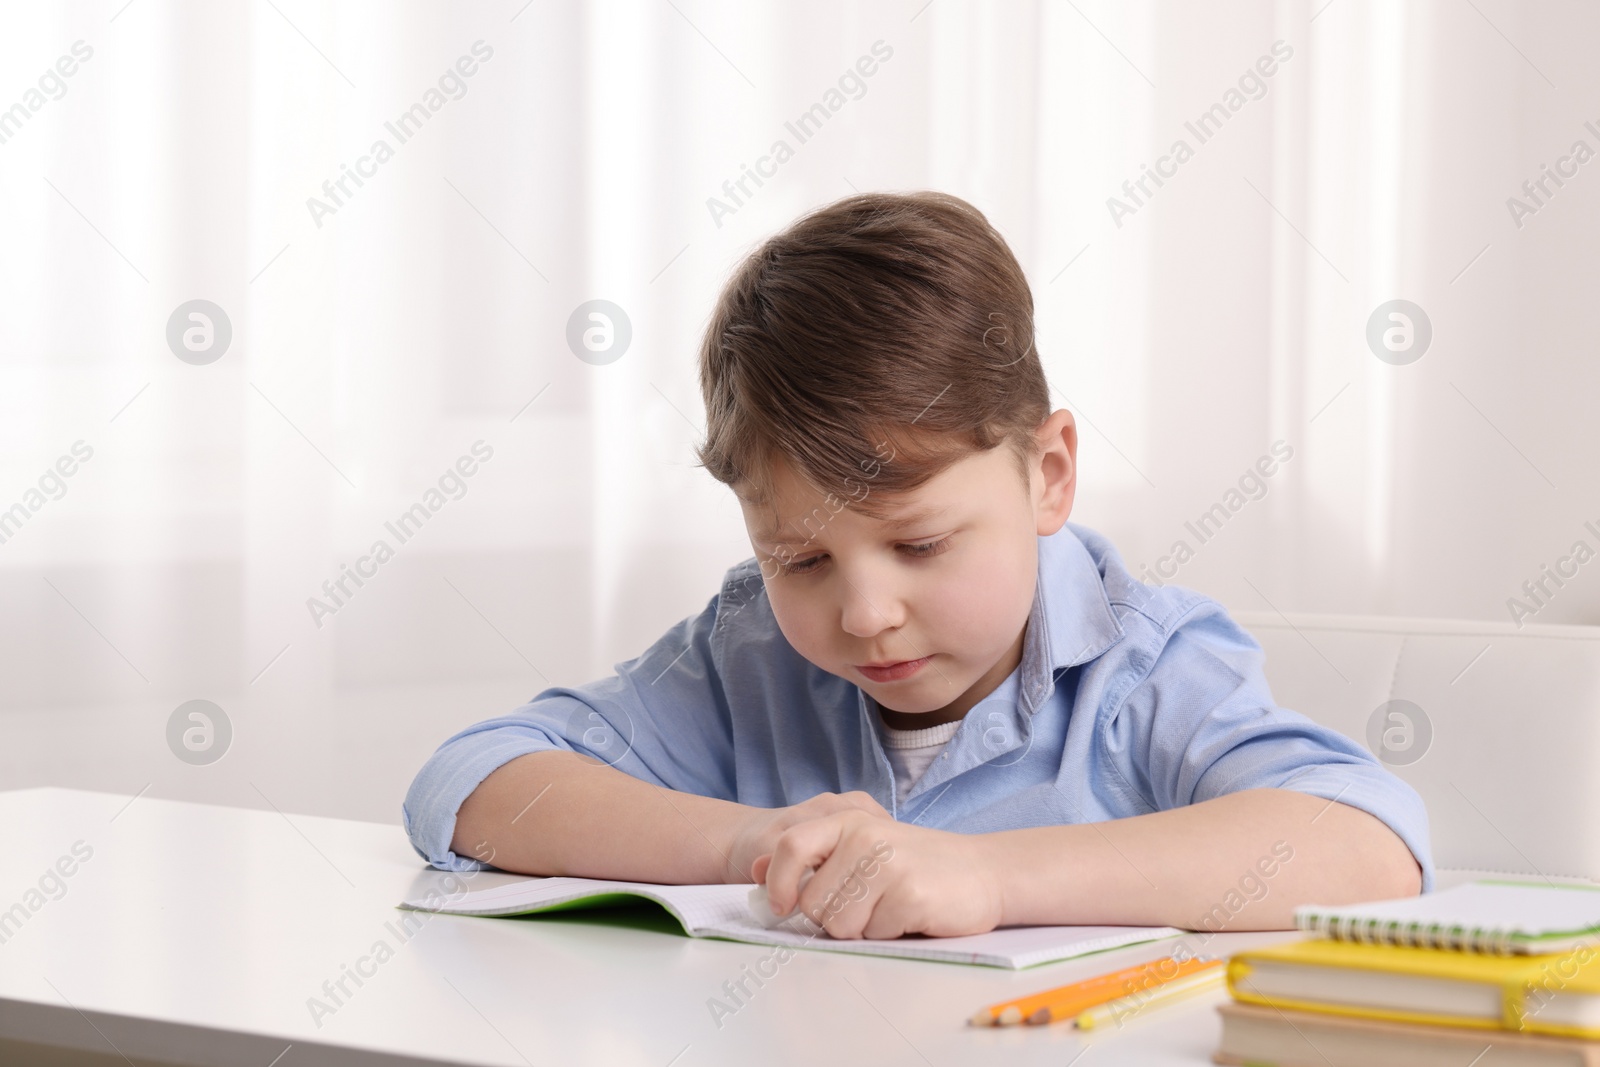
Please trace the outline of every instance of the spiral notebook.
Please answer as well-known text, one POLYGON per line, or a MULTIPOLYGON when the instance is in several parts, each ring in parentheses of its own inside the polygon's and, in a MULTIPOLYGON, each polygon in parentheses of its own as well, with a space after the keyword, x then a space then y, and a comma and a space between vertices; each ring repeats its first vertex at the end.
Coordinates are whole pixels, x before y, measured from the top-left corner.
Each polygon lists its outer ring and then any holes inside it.
POLYGON ((1394 900, 1342 906, 1303 905, 1294 911, 1295 924, 1300 930, 1344 941, 1479 952, 1507 955, 1559 952, 1600 938, 1600 886, 1575 885, 1506 880, 1482 880, 1425 895, 1394 900))
POLYGON ((533 878, 483 890, 405 900, 399 906, 405 909, 463 915, 502 917, 615 905, 643 898, 667 909, 691 937, 725 939, 755 944, 982 965, 1019 969, 1181 934, 1173 927, 1081 926, 1004 927, 979 935, 933 938, 914 936, 891 940, 835 939, 799 913, 777 927, 766 929, 751 915, 748 884, 665 885, 568 877, 533 878))

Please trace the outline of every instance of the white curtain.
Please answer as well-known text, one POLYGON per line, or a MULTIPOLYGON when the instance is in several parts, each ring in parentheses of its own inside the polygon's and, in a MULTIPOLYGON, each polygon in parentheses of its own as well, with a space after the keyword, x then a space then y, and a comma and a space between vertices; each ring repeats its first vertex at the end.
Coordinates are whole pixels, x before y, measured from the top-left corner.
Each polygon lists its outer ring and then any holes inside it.
MULTIPOLYGON (((12 6, 0 20, 0 507, 13 509, 0 546, 0 787, 63 785, 394 821, 409 777, 444 736, 555 685, 594 679, 706 603, 724 570, 750 553, 733 496, 692 465, 702 427, 695 350, 720 284, 740 257, 803 211, 858 190, 937 188, 971 199, 1005 233, 1034 284, 1042 351, 1059 405, 1077 412, 1082 440, 1077 520, 1112 536, 1128 561, 1241 608, 1508 618, 1508 602, 1582 540, 1600 548, 1592 342, 1598 164, 1559 163, 1580 139, 1599 150, 1594 10, 1493 2, 1049 3, 744 4, 695 2, 437 5, 113 1, 98 6, 12 6), (1367 345, 1368 317, 1396 298, 1424 308, 1433 340, 1415 363, 1384 362, 1367 345), (221 760, 185 763, 168 740, 174 709, 198 698, 223 708, 233 735, 221 760), (632 341, 612 363, 585 362, 567 342, 573 312, 597 299, 624 310, 632 341), (169 319, 196 299, 221 307, 233 334, 220 359, 186 362, 168 342, 169 319), (1521 186, 1548 167, 1576 171, 1532 202, 1521 186)), ((1599 563, 1543 590, 1535 622, 1596 621, 1599 563)))

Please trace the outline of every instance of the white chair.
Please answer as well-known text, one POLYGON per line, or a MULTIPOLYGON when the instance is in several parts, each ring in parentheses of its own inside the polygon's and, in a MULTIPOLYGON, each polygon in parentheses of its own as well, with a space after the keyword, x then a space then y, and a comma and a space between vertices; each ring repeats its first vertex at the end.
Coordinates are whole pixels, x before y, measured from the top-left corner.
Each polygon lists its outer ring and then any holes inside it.
POLYGON ((1600 882, 1600 626, 1542 625, 1384 617, 1236 612, 1232 615, 1260 642, 1266 655, 1264 669, 1278 704, 1347 735, 1368 748, 1421 795, 1428 809, 1438 889, 1478 877, 1543 875, 1554 881, 1600 882))

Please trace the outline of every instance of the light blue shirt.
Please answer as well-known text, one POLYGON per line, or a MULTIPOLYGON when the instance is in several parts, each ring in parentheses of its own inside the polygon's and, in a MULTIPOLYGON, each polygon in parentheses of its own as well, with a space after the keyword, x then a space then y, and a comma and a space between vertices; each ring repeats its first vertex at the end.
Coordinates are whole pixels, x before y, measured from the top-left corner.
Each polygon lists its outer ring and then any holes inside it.
POLYGON ((459 805, 490 772, 522 754, 553 749, 581 752, 662 787, 763 807, 792 805, 822 792, 866 791, 899 821, 964 833, 1111 820, 1179 807, 1251 788, 1282 787, 1359 808, 1382 820, 1405 842, 1422 867, 1424 893, 1434 882, 1426 809, 1417 793, 1353 740, 1274 703, 1263 672, 1261 647, 1213 600, 1183 587, 1147 585, 1132 577, 1107 539, 1070 522, 1054 535, 1038 538, 1039 576, 1019 667, 967 715, 943 751, 900 803, 877 726, 877 710, 861 688, 808 662, 788 643, 774 618, 754 556, 732 568, 703 611, 678 623, 640 656, 616 665, 616 675, 575 687, 550 687, 510 714, 478 723, 448 738, 420 769, 402 805, 405 829, 420 855, 437 868, 462 871, 487 867, 450 849, 459 805))

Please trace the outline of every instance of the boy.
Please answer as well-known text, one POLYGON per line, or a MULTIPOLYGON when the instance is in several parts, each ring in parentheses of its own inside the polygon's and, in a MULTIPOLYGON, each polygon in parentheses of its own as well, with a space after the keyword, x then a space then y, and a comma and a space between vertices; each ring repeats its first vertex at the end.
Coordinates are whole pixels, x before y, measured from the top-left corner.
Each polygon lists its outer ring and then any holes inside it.
POLYGON ((750 255, 725 286, 702 344, 700 376, 709 426, 699 461, 738 495, 756 556, 728 570, 720 593, 611 677, 575 688, 551 687, 511 714, 470 727, 446 741, 416 776, 402 811, 415 848, 434 866, 673 883, 765 882, 776 915, 798 907, 837 937, 951 936, 1022 924, 1118 924, 1241 929, 1290 928, 1295 905, 1409 896, 1433 886, 1422 800, 1353 741, 1272 703, 1257 644, 1214 601, 1185 589, 1139 583, 1104 537, 1067 521, 1075 495, 1077 438, 1071 413, 1052 410, 1034 341, 1031 293, 1018 262, 978 210, 951 195, 856 195, 808 215, 750 255), (871 873, 842 909, 834 892, 854 871, 871 873))

